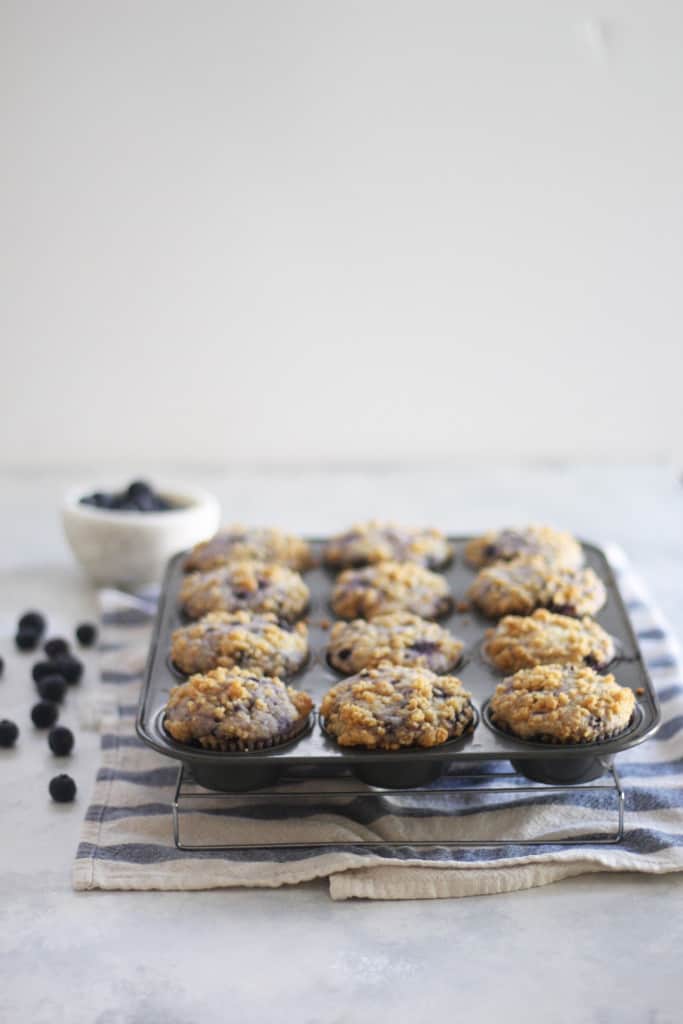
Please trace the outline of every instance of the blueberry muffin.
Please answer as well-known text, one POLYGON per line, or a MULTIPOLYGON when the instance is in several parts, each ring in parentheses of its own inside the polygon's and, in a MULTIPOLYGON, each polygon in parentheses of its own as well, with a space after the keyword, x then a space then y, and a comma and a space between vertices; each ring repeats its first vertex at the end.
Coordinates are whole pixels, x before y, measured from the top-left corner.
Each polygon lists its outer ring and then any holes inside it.
POLYGON ((327 565, 338 569, 363 566, 385 561, 414 562, 431 569, 440 568, 450 561, 454 550, 440 530, 429 528, 421 529, 398 526, 392 523, 371 520, 367 522, 354 525, 349 530, 330 539, 326 545, 324 557, 327 565))
POLYGON ((594 668, 604 668, 615 656, 615 649, 612 637, 590 618, 577 619, 552 613, 545 609, 539 609, 529 616, 505 616, 495 628, 487 631, 484 646, 484 653, 497 669, 507 672, 514 672, 520 669, 545 664, 566 664, 587 665, 594 668))
POLYGON ((272 528, 248 528, 238 525, 233 525, 220 531, 212 538, 198 544, 189 552, 184 565, 186 571, 207 571, 224 566, 231 562, 248 560, 275 563, 286 566, 297 571, 304 571, 312 565, 312 558, 309 546, 303 539, 272 528))
POLYGON ((472 728, 475 716, 469 695, 458 678, 451 676, 438 676, 428 670, 397 666, 384 662, 377 667, 366 669, 331 688, 322 700, 321 709, 325 730, 341 746, 361 746, 368 749, 393 750, 408 747, 432 747, 460 737, 472 728))
POLYGON ((286 676, 295 673, 304 663, 308 655, 308 630, 304 622, 291 626, 278 620, 272 612, 259 613, 243 610, 232 613, 219 611, 208 614, 194 624, 174 630, 171 643, 171 655, 174 665, 185 674, 203 673, 218 667, 239 667, 273 676, 286 676))
POLYGON ((166 731, 174 740, 216 751, 242 751, 266 748, 288 741, 304 730, 313 704, 308 695, 284 684, 279 679, 243 669, 218 667, 205 674, 194 675, 186 682, 171 689, 163 723, 166 731))
POLYGON ((498 685, 489 705, 490 716, 494 725, 522 739, 558 744, 571 743, 589 743, 608 739, 621 733, 630 723, 635 707, 635 696, 629 688, 618 685, 613 675, 600 675, 590 668, 572 665, 544 665, 518 671, 498 685))
POLYGON ((336 615, 342 618, 351 619, 360 617, 369 619, 377 615, 398 611, 408 611, 425 619, 436 619, 448 613, 453 603, 446 580, 441 576, 414 563, 386 561, 362 568, 345 570, 338 577, 332 592, 332 607, 336 615))
POLYGON ((538 607, 544 607, 559 613, 574 616, 594 615, 606 602, 606 591, 602 582, 591 568, 573 570, 557 569, 541 558, 529 558, 521 557, 507 562, 496 563, 481 569, 468 590, 468 599, 486 615, 491 618, 498 618, 507 614, 528 614, 538 607))
POLYGON ((181 585, 179 598, 184 611, 190 618, 195 619, 214 611, 236 611, 245 609, 257 612, 270 612, 287 621, 294 621, 302 615, 308 605, 309 593, 307 586, 297 572, 276 564, 251 561, 238 561, 217 569, 203 573, 198 572, 188 574, 181 585))
POLYGON ((328 649, 328 659, 334 668, 348 675, 359 672, 363 668, 376 666, 384 660, 397 665, 426 668, 437 674, 445 673, 455 666, 461 656, 463 644, 437 623, 428 621, 408 612, 397 612, 375 617, 371 620, 357 619, 350 622, 336 622, 330 634, 328 649))
POLYGON ((506 529, 488 532, 469 541, 465 549, 465 559, 472 567, 477 568, 497 562, 511 560, 521 556, 540 556, 557 568, 575 569, 583 564, 583 554, 580 544, 571 534, 545 526, 531 525, 517 529, 506 529))

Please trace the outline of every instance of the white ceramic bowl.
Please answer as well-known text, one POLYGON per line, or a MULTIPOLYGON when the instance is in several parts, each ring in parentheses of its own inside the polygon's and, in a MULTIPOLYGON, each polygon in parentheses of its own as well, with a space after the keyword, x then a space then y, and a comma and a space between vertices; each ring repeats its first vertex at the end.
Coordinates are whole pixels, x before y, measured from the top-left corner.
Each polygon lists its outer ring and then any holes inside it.
POLYGON ((161 577, 166 563, 171 556, 215 534, 220 520, 220 505, 213 495, 197 488, 181 486, 158 487, 157 491, 178 507, 162 512, 142 512, 119 510, 106 510, 80 503, 81 498, 96 491, 117 492, 121 487, 104 487, 99 484, 95 486, 72 488, 65 496, 62 507, 62 518, 65 534, 76 557, 94 584, 127 587, 158 581, 161 577))

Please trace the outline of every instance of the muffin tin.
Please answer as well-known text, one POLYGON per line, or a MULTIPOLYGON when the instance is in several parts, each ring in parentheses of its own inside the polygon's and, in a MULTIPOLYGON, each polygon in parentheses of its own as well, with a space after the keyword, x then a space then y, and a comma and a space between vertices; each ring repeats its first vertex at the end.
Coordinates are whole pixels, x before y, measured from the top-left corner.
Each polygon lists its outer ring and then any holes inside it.
MULTIPOLYGON (((641 742, 654 733, 660 720, 660 707, 613 573, 601 548, 583 542, 586 561, 602 579, 608 591, 607 603, 595 618, 616 640, 617 656, 605 671, 612 672, 619 683, 636 691, 637 707, 629 727, 611 740, 577 745, 556 745, 519 740, 495 727, 488 716, 488 700, 502 677, 482 655, 483 632, 494 623, 474 610, 457 611, 475 573, 464 563, 463 548, 469 538, 449 538, 455 546, 455 560, 443 570, 454 598, 454 611, 439 621, 465 643, 462 659, 450 674, 458 676, 471 694, 476 713, 476 727, 465 736, 433 748, 378 751, 339 747, 326 733, 314 710, 302 735, 287 743, 266 749, 236 753, 220 753, 180 744, 167 735, 163 727, 164 710, 170 688, 186 678, 169 663, 171 632, 187 622, 176 599, 183 576, 184 552, 174 557, 167 566, 138 709, 137 732, 142 740, 161 753, 181 761, 201 786, 230 793, 272 785, 293 768, 309 767, 313 775, 332 778, 350 772, 369 786, 401 789, 426 785, 460 764, 467 768, 491 759, 510 761, 514 769, 531 780, 552 785, 580 784, 601 776, 616 754, 641 742)), ((335 573, 318 566, 304 574, 312 596, 308 613, 310 656, 303 668, 287 681, 311 694, 317 709, 326 690, 344 676, 329 666, 325 655, 329 631, 323 624, 335 621, 329 603, 335 573)), ((310 541, 315 557, 320 560, 324 541, 310 541)))

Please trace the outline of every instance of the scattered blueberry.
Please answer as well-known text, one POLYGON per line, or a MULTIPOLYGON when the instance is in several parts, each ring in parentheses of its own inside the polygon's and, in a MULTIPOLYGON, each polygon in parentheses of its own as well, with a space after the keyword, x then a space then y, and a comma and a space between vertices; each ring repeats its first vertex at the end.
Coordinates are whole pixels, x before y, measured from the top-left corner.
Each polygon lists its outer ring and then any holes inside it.
POLYGON ((40 638, 40 634, 33 630, 25 629, 19 629, 15 636, 15 641, 17 648, 23 651, 33 651, 38 645, 40 638))
POLYGON ((73 801, 76 793, 76 785, 73 779, 67 774, 61 774, 54 777, 49 784, 49 791, 52 798, 55 802, 66 803, 73 801))
POLYGON ((41 678, 37 685, 39 694, 44 701, 49 701, 57 703, 61 703, 64 697, 66 686, 66 681, 62 675, 57 673, 41 678))
POLYGON ((35 632, 41 635, 45 632, 47 623, 45 617, 40 613, 36 611, 28 611, 21 616, 18 622, 18 631, 27 630, 35 632))
POLYGON ((155 512, 170 510, 175 506, 156 491, 153 487, 144 481, 137 480, 133 482, 121 492, 109 494, 101 492, 95 492, 80 499, 80 503, 102 509, 120 511, 155 512))
POLYGON ((38 661, 33 666, 31 672, 33 680, 37 683, 43 678, 48 675, 54 674, 55 668, 51 661, 38 661))
POLYGON ((19 729, 15 723, 6 719, 0 720, 0 747, 8 748, 13 746, 19 734, 19 729))
POLYGON ((47 700, 41 700, 32 707, 31 714, 31 718, 35 726, 40 729, 45 729, 51 727, 56 721, 58 717, 58 708, 56 704, 47 700))
POLYGON ((85 622, 78 625, 75 632, 79 643, 85 647, 89 647, 93 645, 97 638, 97 629, 95 625, 91 623, 85 622))
POLYGON ((69 653, 69 646, 66 640, 60 637, 50 639, 46 642, 43 649, 44 651, 50 659, 69 653))
POLYGON ((48 743, 50 748, 55 755, 62 756, 68 755, 72 750, 74 743, 74 736, 69 728, 62 726, 56 726, 50 730, 48 737, 48 743))
POLYGON ((4 660, 0 655, 0 677, 1 677, 4 671, 4 660))
POLYGON ((53 671, 57 672, 71 685, 78 683, 80 681, 83 671, 83 663, 72 655, 68 654, 58 656, 52 660, 53 671))

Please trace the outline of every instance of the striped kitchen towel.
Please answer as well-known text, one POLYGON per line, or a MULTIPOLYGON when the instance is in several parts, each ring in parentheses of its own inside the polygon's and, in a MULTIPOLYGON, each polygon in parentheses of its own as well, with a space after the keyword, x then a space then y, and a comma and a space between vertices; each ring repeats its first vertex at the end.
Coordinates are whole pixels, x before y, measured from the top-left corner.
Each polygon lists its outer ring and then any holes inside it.
POLYGON ((675 872, 683 869, 683 680, 677 644, 618 549, 609 551, 663 707, 663 722, 655 738, 619 756, 617 764, 626 792, 625 838, 620 844, 567 846, 557 842, 561 837, 603 835, 616 820, 615 794, 604 788, 577 788, 562 794, 540 787, 529 795, 524 779, 501 776, 510 766, 496 761, 479 767, 483 775, 474 784, 456 773, 426 794, 364 796, 358 783, 336 780, 334 797, 319 795, 326 784, 303 778, 278 788, 277 794, 246 795, 226 800, 212 795, 190 802, 181 820, 185 843, 216 846, 226 842, 304 844, 279 848, 181 851, 174 846, 171 808, 178 766, 141 743, 134 732, 137 701, 155 607, 153 595, 128 596, 114 591, 102 591, 102 690, 109 700, 102 728, 102 760, 74 864, 73 881, 75 889, 198 889, 235 886, 274 887, 322 877, 329 877, 331 897, 394 899, 450 897, 508 891, 546 884, 572 875, 602 871, 675 872), (482 844, 452 849, 439 844, 440 840, 465 836, 482 844), (344 844, 320 849, 304 845, 318 839, 344 844), (393 846, 367 849, 360 842, 390 840, 393 846), (506 846, 486 846, 487 839, 511 838, 506 846), (457 813, 443 814, 444 799, 452 800, 457 813), (428 847, 410 845, 420 841, 434 843, 428 847), (502 781, 509 791, 496 792, 502 781), (519 845, 530 838, 534 846, 519 845))

